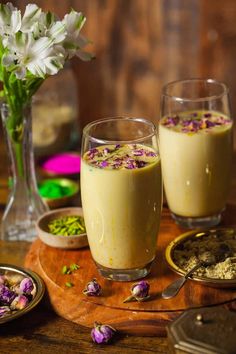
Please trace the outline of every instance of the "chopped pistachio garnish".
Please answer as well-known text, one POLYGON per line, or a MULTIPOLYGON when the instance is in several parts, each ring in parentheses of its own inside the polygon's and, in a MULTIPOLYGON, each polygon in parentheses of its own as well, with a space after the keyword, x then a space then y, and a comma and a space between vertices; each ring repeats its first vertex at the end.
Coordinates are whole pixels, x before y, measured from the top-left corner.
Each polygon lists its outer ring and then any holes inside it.
POLYGON ((77 264, 74 263, 70 265, 70 270, 73 271, 77 270, 81 267, 77 264))
POLYGON ((74 286, 75 285, 71 282, 67 282, 65 283, 66 287, 70 288, 74 286))
POLYGON ((82 234, 86 232, 85 226, 84 219, 82 216, 78 216, 74 215, 76 216, 66 216, 57 218, 50 221, 48 225, 49 232, 53 234, 53 235, 70 236, 78 235, 82 234))
POLYGON ((78 264, 74 263, 72 264, 68 267, 69 266, 65 265, 62 268, 61 273, 65 275, 68 274, 70 274, 75 271, 79 269, 81 267, 78 264))
POLYGON ((72 272, 70 268, 68 268, 65 264, 62 269, 62 274, 71 274, 72 272))

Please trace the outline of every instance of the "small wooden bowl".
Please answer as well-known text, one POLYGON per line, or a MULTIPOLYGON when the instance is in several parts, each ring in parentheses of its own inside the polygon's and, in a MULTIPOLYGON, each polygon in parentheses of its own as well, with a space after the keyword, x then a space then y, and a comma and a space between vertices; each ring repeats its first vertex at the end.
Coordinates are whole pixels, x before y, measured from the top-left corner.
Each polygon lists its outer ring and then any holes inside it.
POLYGON ((88 242, 86 233, 70 236, 54 235, 49 232, 48 225, 51 220, 65 216, 74 216, 76 215, 83 216, 82 208, 78 207, 71 207, 65 208, 57 209, 50 211, 42 215, 38 220, 36 224, 37 233, 42 242, 52 247, 67 249, 72 249, 81 248, 87 246, 88 242))

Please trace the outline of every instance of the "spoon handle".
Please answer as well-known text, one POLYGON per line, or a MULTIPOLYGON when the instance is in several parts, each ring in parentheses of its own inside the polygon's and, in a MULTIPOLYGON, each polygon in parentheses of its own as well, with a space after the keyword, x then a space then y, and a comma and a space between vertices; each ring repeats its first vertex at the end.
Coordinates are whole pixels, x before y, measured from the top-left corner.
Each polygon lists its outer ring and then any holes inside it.
POLYGON ((202 262, 199 262, 192 268, 183 276, 179 278, 173 282, 164 289, 162 293, 162 298, 164 299, 168 299, 172 298, 177 295, 179 291, 185 283, 190 275, 197 269, 202 265, 202 262))

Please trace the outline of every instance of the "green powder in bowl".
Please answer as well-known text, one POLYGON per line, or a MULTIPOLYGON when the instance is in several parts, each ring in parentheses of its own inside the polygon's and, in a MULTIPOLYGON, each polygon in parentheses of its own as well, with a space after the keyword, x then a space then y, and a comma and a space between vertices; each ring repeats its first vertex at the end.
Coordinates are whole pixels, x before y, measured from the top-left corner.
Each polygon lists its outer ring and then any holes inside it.
POLYGON ((49 179, 43 180, 40 184, 39 182, 38 189, 40 194, 43 198, 50 199, 55 199, 70 196, 78 192, 78 186, 75 182, 68 179, 62 178, 59 178, 55 179, 49 179))

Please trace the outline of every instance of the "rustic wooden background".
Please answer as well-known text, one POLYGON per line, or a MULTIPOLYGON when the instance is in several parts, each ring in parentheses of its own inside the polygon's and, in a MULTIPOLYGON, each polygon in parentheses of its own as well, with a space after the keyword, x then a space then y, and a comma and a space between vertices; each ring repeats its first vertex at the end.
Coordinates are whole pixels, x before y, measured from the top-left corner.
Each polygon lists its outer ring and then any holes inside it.
MULTIPOLYGON (((143 116, 155 121, 159 114, 159 103, 161 88, 167 81, 190 77, 212 77, 227 83, 231 91, 232 111, 234 117, 236 112, 236 81, 234 76, 236 57, 236 0, 101 0, 34 0, 42 9, 54 11, 61 17, 72 8, 85 14, 87 21, 82 32, 94 42, 89 49, 96 54, 96 59, 91 62, 82 62, 77 59, 73 60, 73 67, 79 90, 80 114, 80 125, 84 126, 87 122, 106 116, 125 114, 133 116, 143 116)), ((12 0, 13 4, 23 9, 29 1, 21 0, 12 0)))

